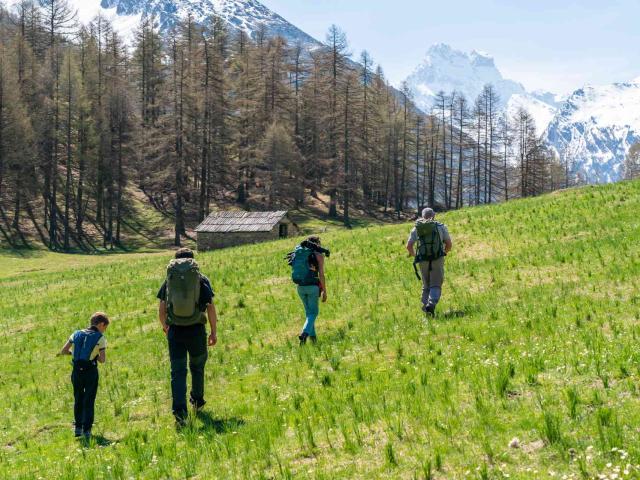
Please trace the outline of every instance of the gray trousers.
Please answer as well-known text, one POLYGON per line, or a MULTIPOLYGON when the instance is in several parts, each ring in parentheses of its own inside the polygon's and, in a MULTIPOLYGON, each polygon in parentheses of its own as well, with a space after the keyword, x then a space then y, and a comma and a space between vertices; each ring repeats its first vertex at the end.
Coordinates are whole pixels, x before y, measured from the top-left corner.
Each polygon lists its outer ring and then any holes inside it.
POLYGON ((440 299, 442 290, 442 286, 445 278, 445 271, 444 267, 445 261, 445 256, 431 262, 431 269, 429 266, 429 262, 420 262, 419 265, 423 284, 422 295, 422 304, 425 306, 432 305, 436 306, 440 299))

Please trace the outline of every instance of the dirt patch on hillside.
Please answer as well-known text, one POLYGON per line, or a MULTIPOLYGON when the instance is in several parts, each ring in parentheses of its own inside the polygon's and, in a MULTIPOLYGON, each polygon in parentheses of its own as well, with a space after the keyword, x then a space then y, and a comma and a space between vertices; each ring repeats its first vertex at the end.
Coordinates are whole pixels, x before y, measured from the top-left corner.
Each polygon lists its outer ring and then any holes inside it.
POLYGON ((508 252, 508 244, 500 241, 478 241, 467 236, 462 236, 454 239, 454 243, 455 257, 461 261, 466 261, 473 260, 477 261, 490 259, 505 256, 508 252))

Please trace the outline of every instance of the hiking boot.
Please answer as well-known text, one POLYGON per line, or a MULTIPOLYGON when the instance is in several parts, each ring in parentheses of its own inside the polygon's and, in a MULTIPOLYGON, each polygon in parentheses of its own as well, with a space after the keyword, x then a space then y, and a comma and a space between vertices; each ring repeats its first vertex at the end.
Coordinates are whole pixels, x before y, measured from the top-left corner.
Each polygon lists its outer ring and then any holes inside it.
POLYGON ((422 309, 424 313, 431 316, 435 316, 435 312, 436 306, 432 304, 430 304, 422 307, 422 309))
POLYGON ((76 427, 74 430, 74 436, 77 438, 82 436, 83 434, 83 429, 79 427, 76 427))
POLYGON ((84 431, 82 435, 84 440, 87 441, 89 441, 91 438, 91 432, 90 430, 88 431, 84 431))
POLYGON ((206 403, 207 402, 203 399, 195 399, 194 397, 190 396, 190 403, 192 406, 197 412, 201 411, 204 407, 206 403))
POLYGON ((310 336, 305 332, 298 336, 300 343, 301 346, 305 344, 306 344, 307 338, 310 336))
POLYGON ((174 416, 176 423, 177 427, 183 427, 187 424, 188 413, 185 409, 184 411, 180 410, 181 411, 174 411, 174 416))
POLYGON ((183 415, 174 415, 175 420, 177 428, 181 428, 186 426, 187 422, 187 415, 185 414, 183 415))
POLYGON ((317 336, 313 335, 311 336, 309 336, 309 338, 313 344, 316 344, 317 342, 317 336))

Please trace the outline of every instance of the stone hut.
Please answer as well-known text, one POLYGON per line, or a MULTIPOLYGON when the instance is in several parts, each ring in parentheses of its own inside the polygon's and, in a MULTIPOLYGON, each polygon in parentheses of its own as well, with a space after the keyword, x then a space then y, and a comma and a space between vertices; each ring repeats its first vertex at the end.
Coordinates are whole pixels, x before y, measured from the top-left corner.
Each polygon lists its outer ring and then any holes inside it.
POLYGON ((220 211, 210 214, 196 229, 198 251, 203 251, 223 248, 245 244, 256 243, 284 238, 297 233, 297 226, 289 219, 287 211, 264 212, 220 211))

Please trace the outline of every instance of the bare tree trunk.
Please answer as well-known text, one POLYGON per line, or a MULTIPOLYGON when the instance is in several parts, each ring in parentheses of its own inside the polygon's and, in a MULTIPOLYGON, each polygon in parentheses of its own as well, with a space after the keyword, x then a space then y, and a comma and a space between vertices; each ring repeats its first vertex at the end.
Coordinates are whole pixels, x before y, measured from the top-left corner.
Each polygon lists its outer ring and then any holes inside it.
POLYGON ((69 50, 68 67, 68 82, 67 86, 68 90, 67 101, 68 102, 67 117, 66 154, 67 152, 66 171, 65 196, 64 227, 64 250, 68 251, 70 247, 69 241, 70 229, 70 213, 72 173, 72 154, 71 133, 72 127, 71 123, 72 119, 72 91, 71 54, 69 50))
POLYGON ((445 98, 443 94, 442 98, 441 111, 442 135, 442 153, 443 163, 444 196, 445 208, 449 209, 450 207, 448 203, 449 196, 448 191, 448 184, 447 161, 447 152, 446 135, 447 125, 445 116, 446 112, 445 98))
POLYGON ((416 121, 416 142, 415 161, 416 169, 415 167, 416 187, 416 209, 419 216, 421 204, 420 197, 420 133, 421 121, 422 117, 418 113, 416 121))
POLYGON ((351 228, 349 216, 350 186, 350 133, 349 128, 350 114, 349 110, 350 104, 350 79, 347 79, 345 87, 345 100, 344 123, 344 172, 343 211, 343 220, 346 227, 351 228))
POLYGON ((57 56, 56 54, 55 77, 54 102, 53 142, 50 173, 51 181, 50 215, 49 224, 49 248, 54 249, 58 246, 57 233, 57 226, 58 210, 57 205, 58 149, 59 115, 59 75, 57 63, 57 56))
POLYGON ((180 53, 180 73, 177 72, 177 67, 178 55, 176 42, 174 38, 173 44, 174 72, 174 103, 176 111, 174 124, 175 128, 176 168, 175 178, 176 184, 175 228, 175 237, 174 242, 175 246, 181 246, 181 235, 185 233, 183 199, 184 195, 183 160, 183 129, 184 107, 184 52, 180 53), (181 77, 178 85, 178 75, 181 77))
POLYGON ((408 151, 408 124, 409 118, 408 107, 409 109, 407 94, 403 91, 403 145, 402 162, 400 184, 400 195, 398 201, 398 206, 397 210, 399 215, 404 210, 406 179, 406 170, 408 151))
POLYGON ((459 113, 459 121, 458 158, 458 173, 456 199, 456 209, 462 208, 464 204, 463 201, 463 174, 464 152, 464 131, 465 109, 465 100, 462 95, 459 100, 459 104, 460 108, 459 113))

